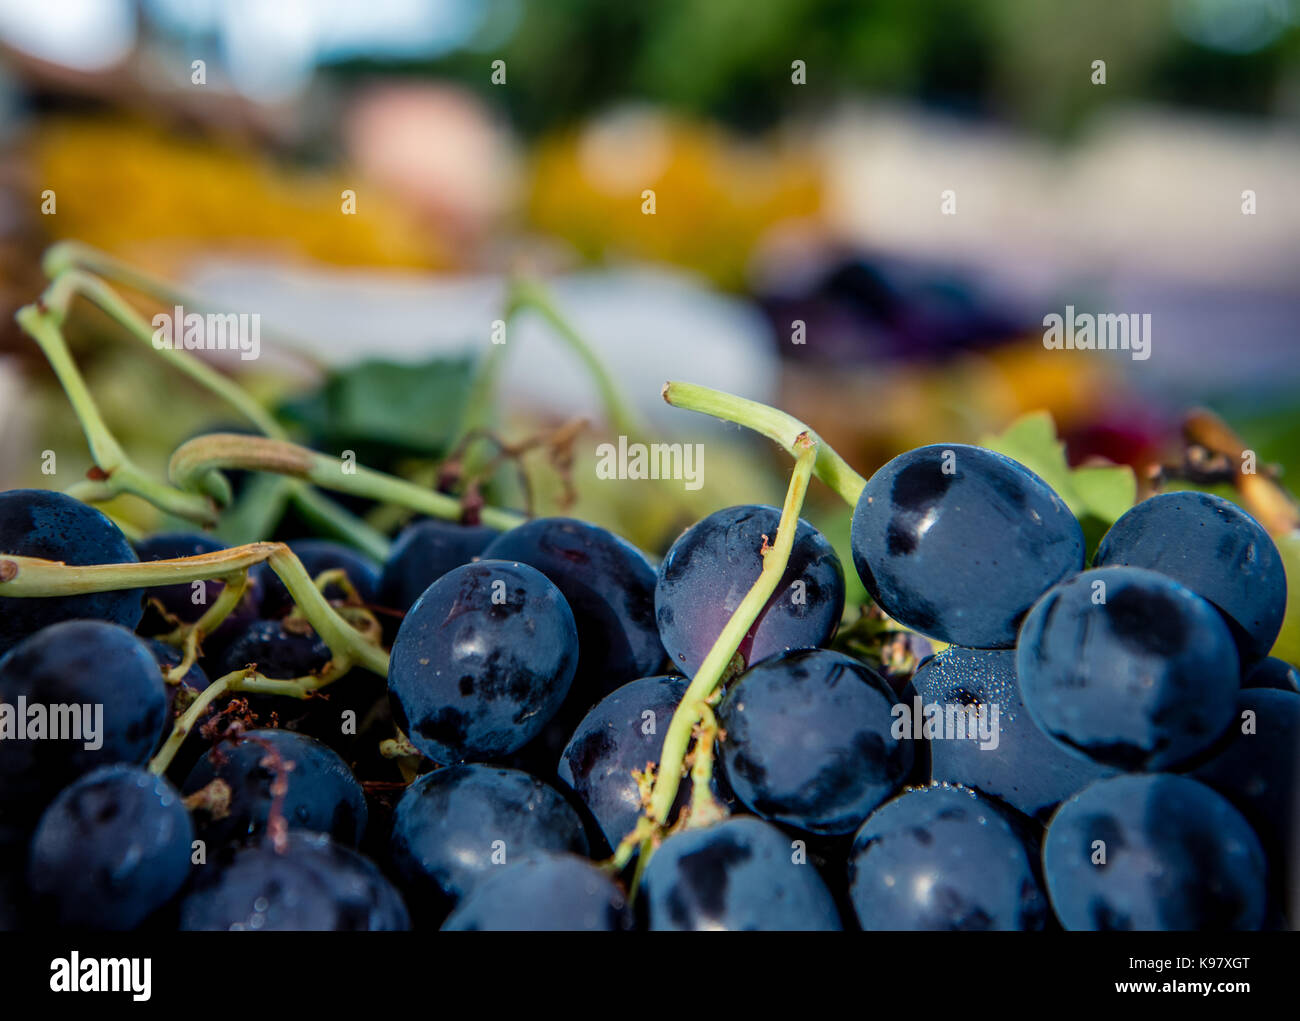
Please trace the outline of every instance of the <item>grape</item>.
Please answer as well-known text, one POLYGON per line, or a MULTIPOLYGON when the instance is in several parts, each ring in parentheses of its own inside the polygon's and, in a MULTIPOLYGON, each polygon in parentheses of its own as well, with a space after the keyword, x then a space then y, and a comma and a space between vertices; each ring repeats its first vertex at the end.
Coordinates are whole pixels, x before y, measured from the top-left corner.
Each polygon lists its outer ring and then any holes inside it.
MULTIPOLYGON (((762 572, 764 544, 774 543, 781 511, 773 507, 748 505, 719 510, 693 525, 676 540, 661 565, 655 590, 655 611, 660 636, 675 668, 693 677, 727 623, 762 572)), ((739 652, 748 665, 785 651, 823 646, 832 638, 843 612, 845 593, 843 571, 830 542, 803 519, 798 520, 789 562, 777 588, 740 644, 739 652)))
POLYGON ((1128 566, 1152 569, 1170 577, 1208 601, 1224 615, 1241 650, 1243 663, 1266 657, 1280 631, 1287 599, 1286 577, 1280 553, 1266 531, 1252 517, 1231 502, 1210 494, 1186 491, 1161 494, 1142 501, 1118 519, 1101 542, 1094 560, 1096 566, 1128 566))
POLYGON ((1166 774, 1120 776, 1100 781, 1065 802, 1049 824, 1043 850, 1045 875, 1052 906, 1063 927, 1072 930, 1234 930, 1259 928, 1265 913, 1264 857, 1257 837, 1235 807, 1211 789, 1188 778, 1166 774))
MULTIPOLYGON (((313 578, 326 571, 342 569, 364 604, 375 604, 379 581, 379 568, 371 559, 353 549, 335 542, 324 540, 303 539, 291 541, 287 544, 302 564, 308 575, 313 578)), ((275 572, 264 564, 260 564, 249 574, 258 576, 263 587, 262 614, 267 620, 281 617, 293 610, 294 602, 288 590, 275 572)), ((337 584, 329 584, 324 591, 326 599, 340 601, 347 600, 347 592, 337 584)))
MULTIPOLYGON (((615 847, 635 826, 641 808, 639 789, 631 771, 645 769, 648 762, 658 761, 668 726, 688 684, 684 677, 657 676, 630 681, 600 701, 582 720, 563 752, 558 772, 559 779, 577 794, 597 823, 610 846, 615 847)), ((679 791, 678 806, 687 797, 690 785, 684 783, 679 791)))
POLYGON ((644 871, 642 889, 651 930, 787 930, 810 931, 840 930, 841 924, 832 896, 814 866, 800 860, 796 843, 774 826, 751 817, 734 817, 704 828, 684 830, 668 838, 653 855, 644 871))
MULTIPOLYGON (((72 565, 136 562, 136 555, 117 526, 101 512, 61 493, 39 490, 12 490, 0 493, 0 560, 7 554, 63 562, 72 565)), ((0 655, 24 638, 53 623, 81 618, 105 620, 133 630, 141 619, 141 591, 133 589, 89 594, 23 598, 0 596, 0 655)))
POLYGON ((189 877, 193 825, 179 795, 166 780, 136 766, 117 764, 96 769, 68 785, 45 810, 32 841, 28 872, 34 906, 40 915, 61 926, 122 931, 134 928, 172 899, 189 877))
POLYGON ((928 636, 966 647, 1001 648, 1014 645, 1018 626, 1033 603, 1047 588, 1083 568, 1085 547, 1081 527, 1067 507, 1042 479, 1011 459, 982 448, 953 444, 921 447, 891 460, 866 483, 853 515, 851 538, 855 567, 872 598, 894 619, 928 636))
POLYGON ((264 676, 275 679, 289 679, 306 676, 320 671, 331 659, 331 653, 325 642, 310 627, 300 628, 281 620, 257 620, 235 638, 211 664, 207 671, 215 678, 253 666, 264 676))
POLYGON ((630 918, 625 899, 619 887, 596 866, 572 855, 536 853, 514 864, 494 869, 473 887, 468 895, 446 920, 442 929, 449 931, 619 931, 630 928, 630 918))
POLYGON ((75 620, 50 625, 12 648, 0 661, 0 701, 17 717, 21 716, 19 698, 24 698, 30 724, 34 707, 42 707, 48 727, 65 726, 78 719, 85 725, 81 739, 32 738, 0 740, 0 845, 27 833, 51 799, 73 780, 96 767, 118 762, 142 764, 154 749, 166 719, 167 705, 163 679, 155 661, 142 640, 118 625, 98 620, 75 620), (86 731, 97 729, 98 748, 84 747, 92 739, 86 731), (80 707, 80 712, 66 716, 59 706, 80 707))
POLYGON ((913 763, 911 742, 892 736, 894 695, 885 681, 867 667, 842 654, 826 650, 800 650, 761 661, 732 683, 716 714, 726 737, 719 745, 727 780, 741 802, 764 818, 818 834, 851 833, 873 809, 898 788, 913 763))
POLYGON ((396 537, 381 574, 376 602, 385 607, 406 612, 432 583, 454 568, 467 564, 480 555, 500 533, 485 526, 462 525, 435 519, 425 519, 409 525, 396 537))
MULTIPOLYGON (((168 719, 174 719, 185 711, 197 695, 209 686, 210 680, 200 666, 195 662, 177 683, 163 683, 167 701, 168 719)), ((160 640, 151 638, 145 640, 145 645, 153 656, 164 678, 174 668, 182 662, 183 656, 181 650, 160 640)))
POLYGON ((418 889, 436 905, 455 904, 490 872, 533 851, 568 851, 586 856, 588 847, 580 817, 558 792, 522 771, 482 765, 466 765, 443 768, 422 776, 407 788, 394 813, 391 846, 392 861, 411 889, 418 889))
POLYGON ((556 713, 569 690, 578 657, 578 637, 572 612, 558 589, 539 572, 525 564, 486 560, 454 569, 430 586, 406 615, 392 649, 388 683, 398 725, 421 751, 439 763, 499 757, 517 750, 535 736, 556 713))
MULTIPOLYGON (((1049 739, 1030 717, 1023 704, 1016 672, 1014 650, 975 650, 951 646, 919 667, 911 684, 923 707, 931 705, 976 710, 982 705, 990 715, 997 706, 996 747, 983 748, 978 738, 929 740, 932 781, 959 784, 998 799, 1026 815, 1043 821, 1057 804, 1094 781, 1113 774, 1114 770, 1081 758, 1049 739)), ((916 718, 915 702, 905 699, 912 711, 912 719, 916 718)))
MULTIPOLYGON (((175 621, 170 621, 148 602, 155 599, 166 614, 185 624, 193 624, 213 605, 225 587, 225 583, 218 580, 203 580, 201 584, 203 593, 202 602, 195 603, 193 598, 198 589, 188 581, 170 585, 155 586, 144 590, 146 609, 137 630, 144 635, 168 634, 176 627, 175 621)), ((226 545, 207 535, 186 533, 162 533, 135 543, 135 550, 142 563, 201 555, 227 549, 226 545)), ((244 592, 239 603, 212 634, 204 637, 205 649, 209 655, 221 648, 259 616, 263 591, 255 570, 249 572, 244 592)))
POLYGON ((1242 688, 1268 688, 1300 694, 1300 668, 1276 657, 1267 657, 1261 661, 1243 677, 1242 688))
POLYGON ((368 859, 320 834, 292 830, 283 853, 279 853, 268 837, 245 847, 231 845, 200 873, 180 908, 180 928, 185 931, 263 930, 268 931, 403 931, 409 928, 409 917, 399 893, 368 859))
POLYGON ((483 550, 482 558, 518 561, 539 570, 557 587, 573 611, 581 652, 573 692, 582 698, 581 713, 606 694, 627 681, 653 674, 662 664, 664 653, 655 622, 654 603, 655 573, 645 555, 624 540, 595 525, 568 518, 537 518, 502 534, 483 550))
POLYGON ((1210 746, 1231 722, 1239 682, 1237 653, 1227 625, 1208 603, 1166 576, 1140 568, 1110 567, 1087 571, 1054 587, 1036 604, 1021 629, 1016 662, 1024 703, 1035 723, 1059 744, 1095 761, 1131 770, 1159 770, 1183 761, 1210 746))
POLYGON ((1238 709, 1242 726, 1229 728, 1227 745, 1189 774, 1227 798, 1251 823, 1264 846, 1292 926, 1300 926, 1300 802, 1297 798, 1297 751, 1300 747, 1300 694, 1263 689, 1249 689, 1238 694, 1238 709))
POLYGON ((856 834, 848 864, 852 903, 864 930, 1040 930, 1046 925, 1047 905, 1023 842, 993 803, 962 787, 936 785, 910 790, 882 806, 870 816, 856 834))
POLYGON ((280 809, 289 828, 328 833, 338 844, 357 845, 366 829, 367 809, 364 792, 342 759, 331 748, 307 735, 284 730, 264 729, 248 731, 234 745, 218 744, 199 760, 183 784, 187 796, 220 779, 230 788, 230 800, 220 813, 200 818, 202 836, 212 844, 225 844, 265 832, 273 807, 273 783, 284 769, 287 789, 280 809))

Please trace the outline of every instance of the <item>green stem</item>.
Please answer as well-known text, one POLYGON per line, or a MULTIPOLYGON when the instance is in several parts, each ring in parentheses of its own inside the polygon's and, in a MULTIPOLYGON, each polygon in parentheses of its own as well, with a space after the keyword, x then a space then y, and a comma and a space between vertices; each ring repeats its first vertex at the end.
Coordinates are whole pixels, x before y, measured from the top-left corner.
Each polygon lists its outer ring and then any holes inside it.
POLYGON ((866 481, 805 424, 792 416, 772 407, 700 385, 670 380, 662 390, 663 399, 672 406, 699 412, 751 428, 782 446, 790 455, 797 455, 796 442, 801 435, 810 436, 818 451, 813 473, 838 493, 851 507, 855 507, 866 481))
POLYGON ((683 765, 693 731, 702 718, 707 701, 718 686, 744 638, 774 593, 787 567, 802 506, 818 451, 817 445, 806 432, 791 443, 798 453, 777 531, 774 544, 763 552, 763 565, 760 575, 724 627, 689 686, 672 718, 666 735, 647 814, 659 827, 666 824, 682 778, 683 765))
POLYGON ((144 499, 165 512, 206 526, 216 522, 216 510, 211 500, 200 494, 182 492, 152 479, 132 462, 110 432, 68 350, 53 311, 38 305, 28 305, 19 309, 15 316, 16 321, 37 343, 55 372, 84 431, 93 461, 104 475, 100 494, 130 493, 144 499))
MULTIPOLYGON (((184 444, 174 452, 169 468, 170 478, 183 489, 190 490, 203 486, 209 474, 227 467, 274 472, 310 482, 321 487, 402 506, 414 511, 449 520, 458 520, 463 512, 457 499, 421 487, 406 480, 367 468, 287 442, 267 438, 218 433, 199 437, 184 444)), ((503 531, 524 522, 522 515, 486 506, 480 513, 482 523, 503 531)))
POLYGON ((516 279, 511 284, 507 301, 507 316, 512 319, 519 311, 531 309, 542 317, 584 365, 597 388, 609 423, 616 432, 635 438, 645 433, 639 420, 592 348, 558 309, 547 289, 538 282, 528 279, 516 279))

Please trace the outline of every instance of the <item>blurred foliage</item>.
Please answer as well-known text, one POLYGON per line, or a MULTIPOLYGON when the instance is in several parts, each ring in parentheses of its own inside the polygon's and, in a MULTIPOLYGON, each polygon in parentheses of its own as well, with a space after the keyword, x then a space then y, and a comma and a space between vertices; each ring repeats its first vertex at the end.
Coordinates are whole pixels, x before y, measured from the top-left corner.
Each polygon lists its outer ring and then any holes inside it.
MULTIPOLYGON (((1055 134, 1069 133, 1092 108, 1122 98, 1157 99, 1259 114, 1269 112, 1286 91, 1281 87, 1300 59, 1300 34, 1293 25, 1248 54, 1222 52, 1199 45, 1177 29, 1176 19, 1190 0, 1096 0, 1072 4, 1027 0, 872 0, 708 0, 667 0, 641 5, 594 0, 557 0, 519 5, 513 0, 500 0, 485 22, 496 25, 505 10, 523 8, 510 40, 452 54, 431 64, 506 106, 516 124, 534 132, 565 124, 600 107, 628 100, 664 101, 686 111, 716 115, 743 126, 764 126, 801 109, 827 109, 827 103, 858 92, 915 98, 952 110, 990 113, 1055 134), (498 57, 506 59, 510 83, 544 82, 544 87, 495 89, 488 81, 487 63, 498 57), (1104 89, 1090 83, 1090 63, 1105 58, 1109 76, 1104 89), (807 62, 807 86, 791 88, 791 61, 807 62)), ((1237 14, 1238 20, 1260 13, 1258 2, 1237 14)), ((1235 16, 1227 0, 1222 17, 1235 16)))
POLYGON ((31 136, 33 207, 39 207, 41 190, 55 191, 58 215, 41 219, 60 238, 75 238, 175 277, 169 257, 200 242, 205 250, 246 248, 261 257, 283 254, 335 264, 435 268, 449 264, 449 252, 397 204, 374 192, 359 190, 355 215, 342 214, 342 191, 359 185, 339 172, 311 174, 290 171, 239 146, 196 137, 188 138, 141 122, 63 116, 39 121, 31 136))

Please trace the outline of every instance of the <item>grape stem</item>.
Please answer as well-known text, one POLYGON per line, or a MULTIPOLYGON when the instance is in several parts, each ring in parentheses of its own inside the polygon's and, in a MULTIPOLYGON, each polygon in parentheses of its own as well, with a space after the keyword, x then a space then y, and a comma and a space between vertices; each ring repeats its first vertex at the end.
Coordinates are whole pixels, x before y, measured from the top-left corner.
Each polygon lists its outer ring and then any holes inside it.
POLYGON ((220 580, 265 561, 283 582, 293 600, 332 653, 375 673, 387 675, 388 657, 372 635, 358 632, 330 605, 293 552, 283 543, 259 542, 184 558, 122 564, 73 565, 27 557, 7 555, 0 559, 0 597, 44 597, 74 595, 182 583, 195 580, 220 580))
MULTIPOLYGON (((457 499, 422 487, 404 479, 367 468, 281 440, 235 434, 213 433, 193 439, 177 448, 169 464, 169 478, 183 490, 212 492, 220 489, 220 469, 236 468, 272 472, 307 481, 317 486, 401 506, 414 511, 453 521, 461 519, 462 507, 457 499)), ((522 524, 525 518, 512 512, 490 507, 480 509, 480 518, 484 524, 502 531, 522 524)))
MULTIPOLYGON (((694 733, 702 720, 713 720, 709 701, 725 677, 743 640, 774 593, 787 568, 799 517, 818 453, 818 445, 812 434, 806 431, 793 438, 789 448, 797 455, 774 542, 762 550, 763 566, 759 576, 720 633, 688 687, 668 727, 646 812, 636 827, 619 845, 612 862, 617 869, 625 866, 639 846, 643 861, 653 852, 654 845, 666 827, 685 769, 685 759, 694 733)), ((696 757, 699 773, 692 776, 693 784, 707 786, 711 778, 712 750, 696 757)), ((701 736, 711 740, 716 732, 716 722, 701 729, 701 736)))
POLYGON ((817 450, 813 473, 854 508, 867 481, 852 468, 833 449, 805 424, 787 413, 763 404, 697 384, 675 381, 665 383, 662 392, 663 399, 671 406, 699 412, 747 427, 771 439, 793 456, 798 456, 797 442, 801 436, 809 436, 817 450))

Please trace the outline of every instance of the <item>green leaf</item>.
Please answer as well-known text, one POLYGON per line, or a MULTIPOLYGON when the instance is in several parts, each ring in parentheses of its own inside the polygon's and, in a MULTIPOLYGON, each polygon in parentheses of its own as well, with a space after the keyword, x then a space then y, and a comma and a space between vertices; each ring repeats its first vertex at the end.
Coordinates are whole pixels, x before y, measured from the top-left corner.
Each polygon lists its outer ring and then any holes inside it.
POLYGON ((1090 555, 1112 523, 1135 504, 1137 492, 1136 478, 1131 467, 1124 465, 1087 466, 1073 469, 1068 465, 1064 443, 1057 438, 1054 422, 1047 411, 1038 411, 1021 416, 1001 434, 991 434, 983 438, 982 444, 1023 464, 1050 485, 1080 521, 1090 555))
POLYGON ((282 419, 306 432, 311 445, 331 450, 354 449, 360 462, 376 466, 366 455, 376 455, 386 463, 395 456, 441 456, 456 432, 474 370, 473 357, 439 358, 423 363, 407 364, 378 360, 366 361, 331 374, 318 390, 279 408, 282 419))

